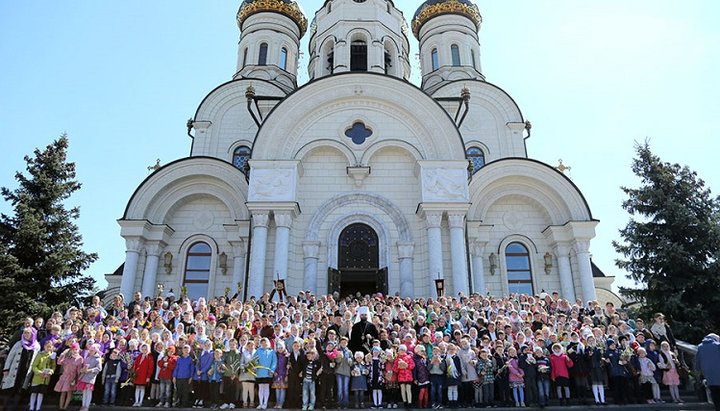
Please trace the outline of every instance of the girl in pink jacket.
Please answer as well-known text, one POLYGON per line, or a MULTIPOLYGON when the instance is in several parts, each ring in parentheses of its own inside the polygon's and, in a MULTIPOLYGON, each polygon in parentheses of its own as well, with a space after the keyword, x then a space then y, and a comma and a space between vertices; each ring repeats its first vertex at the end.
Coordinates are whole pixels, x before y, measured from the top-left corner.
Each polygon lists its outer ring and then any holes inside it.
POLYGON ((513 397, 515 401, 516 407, 525 407, 524 397, 524 371, 520 368, 517 355, 517 350, 513 347, 508 348, 508 372, 509 384, 512 389, 513 397))
POLYGON ((569 381, 569 368, 573 367, 573 362, 565 353, 562 347, 559 343, 555 343, 552 347, 552 355, 550 356, 551 368, 551 378, 556 384, 557 396, 561 403, 565 405, 569 405, 570 394, 569 381), (565 396, 563 397, 562 393, 564 390, 565 396))

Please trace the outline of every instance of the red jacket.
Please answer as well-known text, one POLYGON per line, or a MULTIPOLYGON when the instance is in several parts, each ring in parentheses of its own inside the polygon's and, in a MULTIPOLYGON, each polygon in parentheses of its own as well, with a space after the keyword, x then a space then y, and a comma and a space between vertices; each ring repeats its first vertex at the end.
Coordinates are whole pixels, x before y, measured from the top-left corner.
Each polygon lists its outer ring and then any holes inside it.
POLYGON ((573 362, 566 354, 556 355, 554 353, 550 355, 551 369, 551 379, 554 381, 557 377, 569 378, 569 368, 573 367, 573 362))
POLYGON ((158 366, 159 370, 158 377, 159 380, 171 380, 173 372, 176 367, 177 363, 177 355, 172 355, 170 356, 166 356, 158 360, 158 366))
POLYGON ((406 355, 401 355, 396 358, 393 365, 393 369, 397 374, 397 381, 400 383, 408 383, 413 381, 413 371, 415 364, 412 356, 408 354, 404 354, 406 355), (407 368, 400 368, 399 364, 401 360, 407 364, 407 368))
POLYGON ((149 383, 154 371, 154 360, 151 354, 146 355, 143 360, 143 356, 141 353, 135 360, 133 366, 135 373, 135 377, 132 384, 139 385, 145 385, 149 383))

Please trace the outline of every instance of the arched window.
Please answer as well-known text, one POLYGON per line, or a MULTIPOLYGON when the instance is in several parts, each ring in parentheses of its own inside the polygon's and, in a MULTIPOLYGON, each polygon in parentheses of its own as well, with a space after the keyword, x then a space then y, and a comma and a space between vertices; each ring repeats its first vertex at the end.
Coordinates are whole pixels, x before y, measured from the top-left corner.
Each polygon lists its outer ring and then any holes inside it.
POLYGON ((459 66, 461 65, 459 49, 458 45, 454 44, 452 45, 451 46, 451 53, 452 65, 455 66, 459 66))
POLYGON ((392 62, 392 57, 390 51, 387 49, 385 49, 384 54, 384 70, 385 74, 391 74, 392 62))
POLYGON ((194 300, 200 297, 207 297, 211 263, 212 251, 209 245, 204 242, 195 242, 187 251, 183 283, 187 290, 187 295, 190 299, 194 300))
POLYGON ((476 147, 469 147, 466 151, 466 157, 470 162, 471 168, 470 175, 472 175, 485 165, 485 159, 484 152, 480 148, 476 147))
POLYGON ((247 63, 248 49, 246 46, 243 53, 242 66, 245 67, 247 63))
POLYGON ((287 58, 288 52, 287 50, 284 46, 280 51, 279 67, 284 70, 286 70, 287 64, 287 58))
POLYGON ((259 50, 258 65, 266 65, 267 63, 267 59, 268 47, 267 43, 262 43, 259 50))
POLYGON ((433 48, 431 52, 432 64, 432 70, 437 70, 439 67, 438 51, 437 48, 433 48))
POLYGON ((360 40, 356 40, 351 42, 351 54, 350 71, 367 71, 367 46, 365 41, 360 40))
POLYGON ((250 157, 251 151, 249 147, 245 146, 240 146, 234 150, 232 164, 237 168, 247 175, 249 170, 248 169, 248 161, 250 157))
POLYGON ((528 250, 523 244, 517 242, 513 242, 506 247, 505 254, 508 282, 508 289, 510 293, 519 293, 533 295, 532 274, 530 264, 530 258, 528 250))

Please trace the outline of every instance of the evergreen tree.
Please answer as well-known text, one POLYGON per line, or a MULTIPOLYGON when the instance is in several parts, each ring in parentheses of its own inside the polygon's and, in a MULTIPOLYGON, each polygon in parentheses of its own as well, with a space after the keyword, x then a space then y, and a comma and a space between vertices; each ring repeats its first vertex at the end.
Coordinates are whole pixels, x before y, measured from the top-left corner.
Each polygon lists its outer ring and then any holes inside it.
POLYGON ((711 191, 697 175, 686 166, 664 162, 651 152, 649 145, 645 142, 636 146, 637 157, 633 161, 632 170, 642 180, 639 188, 622 188, 629 198, 623 202, 623 208, 630 213, 631 219, 625 228, 620 231, 623 242, 613 242, 615 249, 625 257, 616 261, 617 266, 627 271, 640 288, 622 288, 620 292, 631 300, 640 303, 641 315, 650 316, 656 312, 663 312, 669 320, 675 333, 680 338, 696 343, 709 332, 720 330, 720 245, 720 198, 712 196, 711 191))
POLYGON ((19 325, 18 320, 24 316, 47 315, 51 310, 78 303, 94 287, 94 279, 82 273, 97 259, 97 254, 83 252, 82 238, 74 221, 79 217, 79 208, 66 208, 63 202, 82 186, 76 181, 75 164, 67 161, 68 138, 65 134, 49 145, 44 150, 36 149, 33 157, 26 156, 27 175, 17 171, 15 178, 19 184, 14 190, 3 187, 1 191, 3 198, 10 203, 14 211, 13 215, 0 214, 0 297, 0 337, 5 337, 19 325))

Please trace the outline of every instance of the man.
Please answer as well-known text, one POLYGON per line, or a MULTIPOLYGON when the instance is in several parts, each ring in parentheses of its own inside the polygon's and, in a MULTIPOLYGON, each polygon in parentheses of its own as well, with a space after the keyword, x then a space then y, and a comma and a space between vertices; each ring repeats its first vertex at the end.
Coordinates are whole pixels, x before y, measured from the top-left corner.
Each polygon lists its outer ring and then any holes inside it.
POLYGON ((717 366, 720 364, 720 338, 717 334, 711 333, 706 336, 699 345, 697 353, 695 366, 703 375, 709 388, 714 405, 716 410, 720 410, 720 367, 717 366))
POLYGON ((369 348, 373 339, 377 339, 379 335, 375 325, 369 322, 368 319, 369 310, 367 306, 358 307, 358 313, 360 316, 360 321, 353 325, 351 332, 349 348, 353 352, 361 351, 365 354, 369 354, 369 348))
POLYGON ((335 332, 338 337, 346 336, 348 335, 341 335, 340 333, 342 326, 343 318, 342 313, 338 310, 337 309, 334 313, 334 320, 333 324, 328 327, 326 333, 326 337, 330 330, 335 332))

